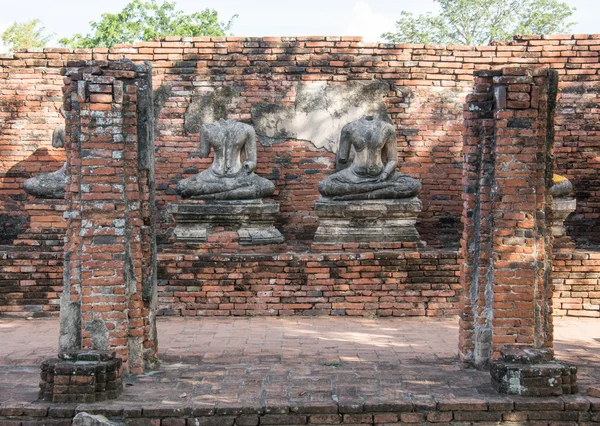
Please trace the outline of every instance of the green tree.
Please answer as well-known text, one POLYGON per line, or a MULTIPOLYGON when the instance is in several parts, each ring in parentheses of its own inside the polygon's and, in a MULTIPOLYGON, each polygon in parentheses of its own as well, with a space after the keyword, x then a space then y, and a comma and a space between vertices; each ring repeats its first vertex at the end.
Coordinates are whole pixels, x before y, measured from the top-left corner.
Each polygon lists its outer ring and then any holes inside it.
POLYGON ((507 40, 518 34, 546 34, 567 32, 574 23, 565 21, 576 11, 560 0, 433 0, 441 6, 441 12, 437 15, 430 13, 416 16, 403 10, 400 18, 396 23, 396 31, 384 33, 381 37, 390 42, 397 43, 424 43, 474 45, 485 45, 494 40, 507 40))
POLYGON ((101 15, 101 19, 96 22, 89 22, 92 32, 86 35, 76 34, 70 38, 63 38, 58 41, 63 45, 75 48, 111 47, 115 44, 130 43, 137 41, 148 41, 154 38, 171 35, 184 36, 224 36, 230 30, 236 15, 231 18, 228 23, 219 22, 217 11, 207 8, 200 12, 188 14, 176 9, 176 3, 167 1, 158 4, 156 0, 145 1, 139 0, 133 0, 120 12, 115 14, 107 13, 101 15))
POLYGON ((45 34, 45 29, 39 19, 34 19, 23 23, 15 22, 8 27, 2 34, 1 38, 4 44, 11 50, 22 48, 44 47, 53 36, 53 34, 45 34))

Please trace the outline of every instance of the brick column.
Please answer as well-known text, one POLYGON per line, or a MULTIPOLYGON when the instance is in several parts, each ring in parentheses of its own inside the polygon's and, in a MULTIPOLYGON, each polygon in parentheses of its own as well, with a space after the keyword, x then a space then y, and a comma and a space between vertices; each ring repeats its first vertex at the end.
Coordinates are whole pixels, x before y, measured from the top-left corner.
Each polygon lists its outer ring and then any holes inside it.
POLYGON ((506 68, 498 71, 479 71, 475 73, 475 92, 468 97, 465 106, 464 166, 463 181, 464 188, 463 233, 461 244, 463 259, 461 278, 463 289, 462 312, 460 324, 460 354, 463 361, 478 366, 486 366, 492 358, 497 358, 505 345, 514 344, 526 347, 553 349, 551 303, 551 236, 546 224, 551 202, 547 189, 552 184, 553 113, 556 96, 556 73, 546 69, 506 68))
POLYGON ((475 73, 475 92, 467 98, 465 106, 464 167, 463 178, 464 192, 461 280, 463 291, 461 310, 459 352, 463 362, 482 368, 489 366, 493 386, 501 393, 535 396, 559 395, 577 393, 576 368, 561 364, 554 360, 552 310, 552 234, 550 228, 552 197, 548 190, 552 184, 552 157, 554 138, 554 113, 557 89, 557 73, 546 69, 520 68, 505 68, 497 71, 480 71, 475 73))
POLYGON ((65 90, 67 171, 68 181, 66 194, 68 227, 65 249, 64 292, 61 301, 61 325, 59 347, 60 353, 82 349, 113 351, 122 359, 126 371, 137 374, 154 364, 156 356, 155 306, 156 302, 156 249, 154 223, 154 147, 151 72, 150 64, 135 65, 129 60, 110 62, 99 61, 70 63, 66 69, 65 90))

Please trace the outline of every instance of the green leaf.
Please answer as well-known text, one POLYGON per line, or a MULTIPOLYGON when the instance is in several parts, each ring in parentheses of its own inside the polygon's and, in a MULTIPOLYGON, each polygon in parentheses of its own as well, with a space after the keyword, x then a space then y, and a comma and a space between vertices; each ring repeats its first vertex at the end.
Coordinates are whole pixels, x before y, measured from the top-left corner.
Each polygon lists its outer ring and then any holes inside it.
POLYGON ((101 20, 90 23, 91 32, 85 35, 76 34, 69 38, 63 38, 59 40, 59 44, 76 48, 111 47, 117 44, 130 44, 136 41, 149 41, 155 38, 167 36, 186 36, 190 37, 205 36, 224 36, 228 34, 237 15, 233 16, 227 23, 220 22, 216 10, 207 8, 200 12, 186 14, 180 10, 176 9, 176 3, 167 1, 159 3, 155 0, 146 1, 138 0, 133 0, 120 12, 115 14, 107 13, 101 15, 101 20))
POLYGON ((10 50, 25 48, 35 48, 44 47, 53 38, 54 34, 45 34, 45 29, 39 19, 33 19, 33 20, 21 23, 15 22, 8 27, 2 34, 1 38, 4 44, 6 44, 10 50))
POLYGON ((400 18, 396 23, 396 31, 382 34, 382 38, 391 43, 426 43, 443 44, 486 45, 495 40, 508 40, 519 34, 543 34, 568 32, 574 23, 566 21, 571 17, 575 10, 559 0, 433 0, 440 4, 441 12, 435 16, 431 13, 415 16, 407 12, 401 12, 400 18))

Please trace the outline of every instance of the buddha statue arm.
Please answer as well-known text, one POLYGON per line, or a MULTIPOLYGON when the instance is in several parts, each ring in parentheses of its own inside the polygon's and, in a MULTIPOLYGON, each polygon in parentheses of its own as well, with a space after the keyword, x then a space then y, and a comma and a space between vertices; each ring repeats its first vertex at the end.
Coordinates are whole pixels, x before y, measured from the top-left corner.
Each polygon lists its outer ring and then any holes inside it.
POLYGON ((52 139, 52 146, 55 148, 60 148, 64 147, 65 143, 65 127, 64 125, 60 125, 55 128, 53 132, 52 139))
POLYGON ((386 132, 386 140, 383 148, 381 153, 384 164, 384 168, 378 180, 379 181, 385 181, 397 169, 398 161, 398 157, 397 144, 395 132, 393 130, 386 132))
POLYGON ((210 139, 209 132, 203 127, 200 133, 200 158, 208 158, 208 157, 210 153, 210 139))
POLYGON ((340 171, 342 169, 346 168, 348 163, 350 154, 351 146, 351 141, 350 132, 343 128, 340 137, 340 142, 337 155, 336 167, 336 171, 340 171))
POLYGON ((246 136, 246 140, 244 145, 245 153, 246 158, 243 166, 245 171, 249 174, 253 172, 256 168, 257 164, 257 155, 256 136, 255 131, 253 127, 249 126, 246 136))

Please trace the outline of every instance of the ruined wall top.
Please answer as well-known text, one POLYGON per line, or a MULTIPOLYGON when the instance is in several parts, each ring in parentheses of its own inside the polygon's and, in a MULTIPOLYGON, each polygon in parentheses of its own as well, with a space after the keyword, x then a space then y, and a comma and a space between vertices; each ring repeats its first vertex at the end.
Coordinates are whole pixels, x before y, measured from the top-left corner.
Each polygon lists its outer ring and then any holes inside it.
MULTIPOLYGON (((591 39, 595 45, 600 39, 600 34, 552 34, 550 35, 517 35, 511 40, 503 40, 495 41, 487 46, 446 45, 407 43, 381 43, 375 42, 365 43, 362 36, 297 36, 243 37, 239 36, 207 37, 192 37, 168 36, 149 41, 141 41, 130 44, 117 44, 110 48, 85 48, 75 49, 63 47, 55 47, 16 49, 14 53, 0 54, 0 60, 25 59, 60 59, 59 54, 89 55, 94 54, 149 54, 142 49, 153 48, 174 48, 178 47, 203 48, 223 47, 230 43, 243 43, 245 47, 251 48, 266 47, 305 47, 310 48, 327 47, 333 45, 337 47, 355 47, 385 49, 445 49, 453 51, 511 51, 516 47, 531 46, 540 46, 550 44, 580 44, 585 45, 591 39)), ((9 67, 10 63, 0 63, 0 65, 9 67)))

